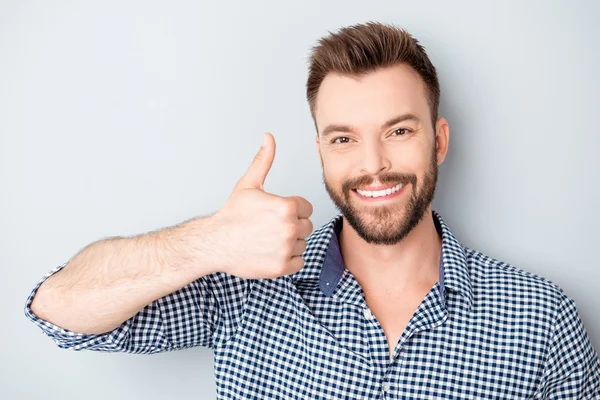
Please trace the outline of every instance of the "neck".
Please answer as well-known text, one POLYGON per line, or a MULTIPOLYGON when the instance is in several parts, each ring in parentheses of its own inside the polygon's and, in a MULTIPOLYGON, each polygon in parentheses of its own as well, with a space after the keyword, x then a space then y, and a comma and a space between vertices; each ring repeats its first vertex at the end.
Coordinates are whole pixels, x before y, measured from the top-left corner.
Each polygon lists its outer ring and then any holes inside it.
POLYGON ((439 280, 439 267, 442 243, 434 223, 430 205, 423 218, 403 240, 394 245, 375 245, 365 242, 344 219, 342 230, 339 235, 340 249, 346 267, 363 287, 374 285, 379 287, 393 285, 394 290, 401 291, 417 285, 432 285, 439 280))

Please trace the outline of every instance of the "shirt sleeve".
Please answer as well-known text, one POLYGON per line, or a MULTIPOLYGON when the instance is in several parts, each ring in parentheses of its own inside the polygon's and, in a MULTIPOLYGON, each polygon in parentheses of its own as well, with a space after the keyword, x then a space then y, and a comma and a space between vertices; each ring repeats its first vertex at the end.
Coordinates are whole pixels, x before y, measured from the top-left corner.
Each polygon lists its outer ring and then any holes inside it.
POLYGON ((542 392, 541 399, 567 399, 571 400, 580 399, 600 399, 600 364, 598 354, 593 348, 573 300, 563 294, 563 298, 561 302, 551 339, 550 347, 541 386, 542 392))
POLYGON ((24 310, 26 317, 40 328, 43 334, 51 338, 58 347, 65 349, 148 354, 182 349, 198 346, 213 348, 216 340, 223 340, 233 333, 242 315, 245 302, 250 290, 251 281, 220 272, 206 275, 170 294, 152 302, 112 331, 100 334, 84 334, 68 330, 40 318, 32 312, 30 306, 38 289, 45 280, 62 269, 68 263, 64 263, 44 275, 35 286, 27 298, 24 310))

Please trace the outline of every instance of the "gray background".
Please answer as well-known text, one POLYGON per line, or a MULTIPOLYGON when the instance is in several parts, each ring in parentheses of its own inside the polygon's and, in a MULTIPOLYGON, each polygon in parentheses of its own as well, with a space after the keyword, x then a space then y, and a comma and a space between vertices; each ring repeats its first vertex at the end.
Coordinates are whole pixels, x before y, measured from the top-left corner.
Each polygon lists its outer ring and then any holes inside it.
POLYGON ((44 273, 69 259, 89 243, 108 236, 140 234, 218 210, 258 150, 264 130, 272 132, 277 142, 277 155, 264 188, 281 196, 302 195, 314 205, 313 224, 320 227, 337 212, 325 191, 304 89, 309 49, 319 37, 342 26, 372 20, 395 23, 408 29, 422 42, 439 72, 442 90, 440 113, 450 121, 450 151, 441 171, 434 205, 463 244, 556 282, 574 299, 596 350, 600 349, 600 271, 598 259, 599 147, 597 112, 600 101, 599 1, 508 1, 496 2, 332 1, 172 2, 116 0, 99 2, 52 1, 0 1, 0 247, 2 319, 0 369, 0 397, 4 399, 214 399, 213 354, 202 347, 152 356, 68 351, 58 348, 23 316, 26 297, 44 273))

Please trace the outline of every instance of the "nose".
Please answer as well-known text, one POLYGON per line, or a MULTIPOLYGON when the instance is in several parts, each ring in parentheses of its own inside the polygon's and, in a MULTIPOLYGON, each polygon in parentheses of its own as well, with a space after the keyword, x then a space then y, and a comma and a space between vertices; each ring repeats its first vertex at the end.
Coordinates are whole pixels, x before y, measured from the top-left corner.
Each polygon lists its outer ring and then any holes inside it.
POLYGON ((378 141, 365 141, 362 146, 361 155, 360 153, 361 173, 370 174, 375 176, 391 168, 391 162, 385 150, 378 141))

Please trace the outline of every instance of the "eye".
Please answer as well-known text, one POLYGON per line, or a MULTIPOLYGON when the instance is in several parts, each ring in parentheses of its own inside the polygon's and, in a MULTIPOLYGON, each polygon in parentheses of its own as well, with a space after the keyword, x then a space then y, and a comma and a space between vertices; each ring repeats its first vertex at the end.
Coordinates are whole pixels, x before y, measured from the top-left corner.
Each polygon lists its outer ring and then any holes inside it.
POLYGON ((407 128, 399 128, 395 130, 392 133, 400 131, 404 131, 407 133, 403 135, 398 135, 400 136, 404 136, 408 133, 412 131, 411 130, 407 128))
MULTIPOLYGON (((339 139, 350 139, 346 137, 338 137, 334 139, 330 142, 333 143, 337 143, 335 142, 339 139)), ((337 142, 338 144, 342 144, 343 143, 337 142)))
MULTIPOLYGON (((409 133, 413 131, 412 130, 407 128, 399 128, 395 130, 391 133, 400 132, 405 132, 404 134, 400 134, 397 136, 405 136, 409 133)), ((349 142, 337 142, 338 139, 350 139, 347 137, 337 137, 333 139, 332 139, 331 143, 334 144, 344 144, 349 142)))

